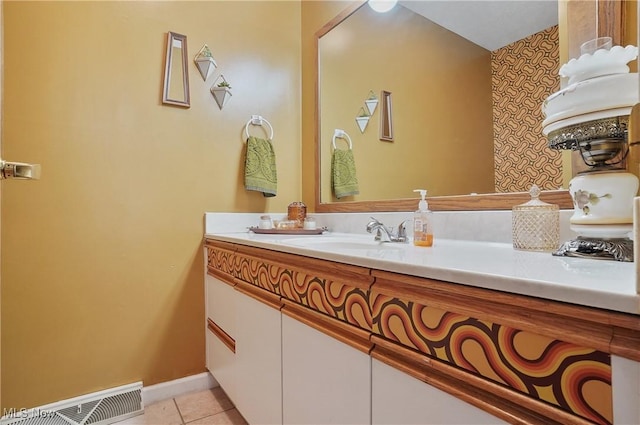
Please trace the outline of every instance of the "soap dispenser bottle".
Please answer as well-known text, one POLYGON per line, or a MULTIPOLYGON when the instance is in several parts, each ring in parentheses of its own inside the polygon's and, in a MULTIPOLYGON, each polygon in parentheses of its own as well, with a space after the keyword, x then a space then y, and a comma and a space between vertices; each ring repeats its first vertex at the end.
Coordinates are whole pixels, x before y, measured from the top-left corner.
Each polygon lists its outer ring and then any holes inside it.
POLYGON ((417 189, 413 192, 419 192, 421 196, 421 199, 419 203, 418 210, 414 212, 413 232, 414 240, 413 245, 429 247, 433 245, 432 217, 432 213, 428 208, 428 204, 425 198, 426 196, 427 190, 421 189, 417 189))

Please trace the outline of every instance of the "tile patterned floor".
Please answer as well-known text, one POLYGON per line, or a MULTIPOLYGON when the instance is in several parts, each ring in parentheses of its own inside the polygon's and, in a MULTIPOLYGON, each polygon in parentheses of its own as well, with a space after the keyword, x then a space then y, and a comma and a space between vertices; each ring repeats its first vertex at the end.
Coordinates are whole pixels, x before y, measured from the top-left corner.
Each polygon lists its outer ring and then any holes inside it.
POLYGON ((247 423, 235 408, 232 403, 220 387, 212 389, 191 393, 145 406, 144 414, 115 423, 119 425, 181 425, 185 424, 194 425, 247 425, 247 423))

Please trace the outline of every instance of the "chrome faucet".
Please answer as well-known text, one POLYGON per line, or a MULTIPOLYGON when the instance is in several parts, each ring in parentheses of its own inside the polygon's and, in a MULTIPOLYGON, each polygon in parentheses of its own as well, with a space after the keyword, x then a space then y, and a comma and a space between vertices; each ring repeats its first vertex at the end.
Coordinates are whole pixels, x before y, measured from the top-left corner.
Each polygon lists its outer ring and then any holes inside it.
POLYGON ((371 220, 367 225, 366 229, 368 233, 372 233, 376 230, 375 238, 373 238, 377 241, 384 242, 399 242, 404 243, 408 242, 408 239, 406 231, 406 223, 408 220, 401 222, 397 229, 397 233, 394 234, 392 229, 387 227, 381 222, 375 218, 371 216, 371 220))

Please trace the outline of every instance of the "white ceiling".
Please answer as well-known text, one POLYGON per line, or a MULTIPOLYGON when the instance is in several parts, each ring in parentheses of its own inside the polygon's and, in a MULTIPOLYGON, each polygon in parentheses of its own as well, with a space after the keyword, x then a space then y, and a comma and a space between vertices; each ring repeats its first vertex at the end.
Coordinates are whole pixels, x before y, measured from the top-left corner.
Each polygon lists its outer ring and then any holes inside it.
POLYGON ((558 24, 558 9, 557 0, 443 0, 400 0, 399 4, 454 32, 491 52, 537 32, 558 24))

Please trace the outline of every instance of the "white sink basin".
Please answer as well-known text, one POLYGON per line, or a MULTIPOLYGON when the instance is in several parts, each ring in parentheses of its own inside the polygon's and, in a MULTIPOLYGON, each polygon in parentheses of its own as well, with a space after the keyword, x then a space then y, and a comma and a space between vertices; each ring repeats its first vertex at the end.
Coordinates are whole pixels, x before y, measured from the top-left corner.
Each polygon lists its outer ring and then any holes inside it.
POLYGON ((375 241, 373 236, 364 236, 360 235, 346 236, 318 235, 320 236, 314 236, 286 239, 281 242, 285 244, 298 247, 334 252, 346 251, 350 252, 354 251, 389 250, 403 250, 410 244, 402 243, 397 243, 381 242, 375 241))

